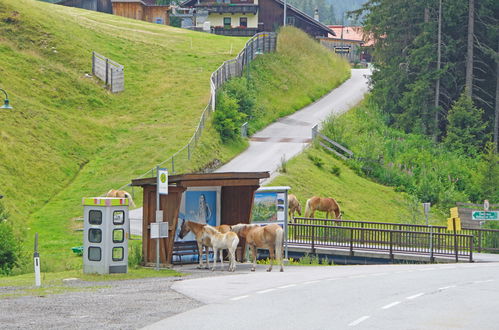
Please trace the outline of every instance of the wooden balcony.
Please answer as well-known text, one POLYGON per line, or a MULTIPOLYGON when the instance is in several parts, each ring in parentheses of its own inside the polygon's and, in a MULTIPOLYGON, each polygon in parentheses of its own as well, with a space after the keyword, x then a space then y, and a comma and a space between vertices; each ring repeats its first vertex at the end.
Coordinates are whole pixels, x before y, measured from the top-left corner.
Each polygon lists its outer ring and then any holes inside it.
POLYGON ((212 27, 211 31, 215 34, 229 36, 234 36, 249 37, 254 35, 259 32, 257 28, 242 28, 238 27, 232 28, 216 27, 212 27))
POLYGON ((207 10, 210 13, 218 13, 222 14, 227 13, 234 14, 238 13, 241 14, 252 14, 256 15, 258 11, 258 5, 250 4, 239 5, 237 4, 225 4, 215 3, 211 4, 207 3, 196 4, 196 8, 203 10, 207 10))

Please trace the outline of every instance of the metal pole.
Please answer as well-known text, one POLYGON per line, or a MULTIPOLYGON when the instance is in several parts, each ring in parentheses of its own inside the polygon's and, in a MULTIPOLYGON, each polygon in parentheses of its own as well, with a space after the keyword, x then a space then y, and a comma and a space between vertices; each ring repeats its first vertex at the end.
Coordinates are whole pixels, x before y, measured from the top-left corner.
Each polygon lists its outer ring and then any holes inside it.
MULTIPOLYGON (((288 201, 288 192, 286 189, 284 204, 285 202, 285 217, 284 228, 285 248, 285 259, 287 262, 288 258, 288 214, 288 206, 289 208, 288 201)), ((278 256, 281 258, 282 258, 282 256, 278 256)))
POLYGON ((283 22, 283 26, 286 26, 287 16, 287 0, 284 0, 284 9, 283 22))
POLYGON ((456 222, 455 218, 451 218, 453 219, 453 223, 454 241, 455 254, 455 258, 456 264, 458 261, 458 248, 457 241, 456 226, 456 222))
MULTIPOLYGON (((158 237, 156 240, 156 270, 160 270, 160 240, 158 237)), ((158 212, 160 209, 160 200, 159 187, 157 183, 156 188, 156 217, 155 221, 159 223, 159 217, 157 216, 158 212)), ((158 177, 160 168, 158 165, 156 168, 156 174, 158 177)))
POLYGON ((433 243, 433 226, 430 226, 430 262, 432 263, 434 262, 434 258, 433 243))

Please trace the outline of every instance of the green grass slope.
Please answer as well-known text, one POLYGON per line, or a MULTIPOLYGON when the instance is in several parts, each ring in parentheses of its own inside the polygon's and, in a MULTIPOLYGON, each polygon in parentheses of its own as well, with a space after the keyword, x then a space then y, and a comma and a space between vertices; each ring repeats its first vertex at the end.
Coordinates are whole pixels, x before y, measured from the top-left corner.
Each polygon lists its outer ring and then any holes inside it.
POLYGON ((30 227, 32 231, 46 231, 48 235, 41 237, 42 245, 52 241, 59 246, 60 240, 74 243, 70 218, 81 213, 81 197, 101 194, 112 188, 121 186, 169 156, 186 143, 193 133, 201 113, 209 99, 209 76, 223 61, 233 57, 247 40, 193 32, 104 14, 29 0, 5 0, 0 3, 0 88, 7 90, 14 110, 0 112, 0 193, 6 196, 3 200, 11 215, 11 219, 23 228, 30 227), (91 70, 91 51, 102 53, 125 66, 125 91, 119 94, 110 94, 97 79, 85 77, 91 70))

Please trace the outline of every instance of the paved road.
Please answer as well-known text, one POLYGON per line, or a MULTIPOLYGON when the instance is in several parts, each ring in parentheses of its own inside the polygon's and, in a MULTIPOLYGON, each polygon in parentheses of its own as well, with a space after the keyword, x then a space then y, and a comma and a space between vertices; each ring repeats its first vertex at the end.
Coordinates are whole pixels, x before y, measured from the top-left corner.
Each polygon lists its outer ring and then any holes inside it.
MULTIPOLYGON (((215 172, 235 172, 268 171, 275 175, 283 157, 287 160, 298 154, 310 143, 312 127, 321 123, 333 114, 342 114, 361 101, 368 90, 367 77, 372 72, 368 69, 354 69, 350 79, 317 101, 287 117, 281 119, 253 135, 251 139, 249 148, 225 165, 220 168, 215 172)), ((130 211, 131 232, 135 235, 142 235, 142 207, 130 211)))
POLYGON ((274 174, 277 170, 283 157, 287 160, 298 154, 310 143, 312 127, 321 123, 333 114, 337 115, 342 114, 361 101, 368 89, 367 77, 370 73, 370 69, 357 69, 352 71, 351 78, 328 94, 312 104, 286 117, 282 118, 275 123, 268 126, 251 137, 249 148, 228 163, 216 170, 218 172, 268 171, 274 174))
POLYGON ((352 328, 379 329, 498 329, 499 319, 499 263, 483 263, 479 264, 393 265, 318 267, 286 267, 284 273, 268 273, 259 268, 257 272, 228 276, 178 281, 172 288, 188 296, 205 303, 206 305, 171 317, 146 327, 146 329, 266 329, 348 329, 352 328))

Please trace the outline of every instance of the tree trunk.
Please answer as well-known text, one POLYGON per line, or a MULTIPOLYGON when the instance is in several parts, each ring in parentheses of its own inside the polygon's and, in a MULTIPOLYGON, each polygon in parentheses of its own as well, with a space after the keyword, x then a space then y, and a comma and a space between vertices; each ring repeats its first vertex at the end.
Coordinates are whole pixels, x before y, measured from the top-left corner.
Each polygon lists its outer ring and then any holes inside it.
POLYGON ((434 102, 435 110, 435 119, 434 140, 438 142, 439 130, 439 106, 440 100, 439 102, 440 90, 440 79, 441 59, 441 34, 442 0, 439 0, 438 24, 437 48, 437 64, 436 69, 437 73, 437 77, 435 89, 435 104, 434 102))
POLYGON ((466 70, 465 91, 466 95, 471 98, 472 97, 473 79, 473 53, 474 39, 473 41, 474 35, 474 0, 469 0, 469 8, 468 23, 467 46, 466 70))
MULTIPOLYGON (((496 57, 496 85, 495 106, 495 115, 494 134, 494 138, 495 152, 497 153, 499 149, 499 61, 496 57)), ((499 41, 498 43, 498 47, 497 51, 499 55, 499 41)))

